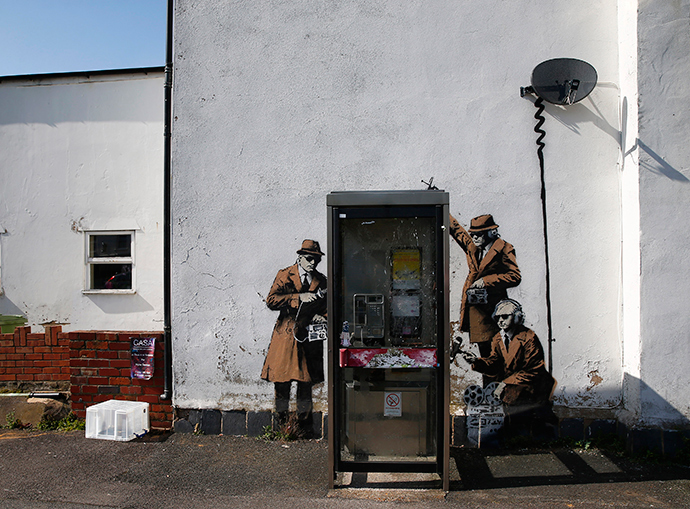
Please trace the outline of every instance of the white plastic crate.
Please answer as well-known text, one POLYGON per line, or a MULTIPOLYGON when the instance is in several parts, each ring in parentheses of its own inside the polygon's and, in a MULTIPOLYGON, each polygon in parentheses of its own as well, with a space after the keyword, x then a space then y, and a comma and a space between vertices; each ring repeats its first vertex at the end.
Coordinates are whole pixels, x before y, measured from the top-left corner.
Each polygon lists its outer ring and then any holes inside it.
POLYGON ((149 404, 145 402, 110 400, 88 407, 86 413, 86 438, 90 438, 121 441, 128 441, 142 435, 149 430, 149 404))

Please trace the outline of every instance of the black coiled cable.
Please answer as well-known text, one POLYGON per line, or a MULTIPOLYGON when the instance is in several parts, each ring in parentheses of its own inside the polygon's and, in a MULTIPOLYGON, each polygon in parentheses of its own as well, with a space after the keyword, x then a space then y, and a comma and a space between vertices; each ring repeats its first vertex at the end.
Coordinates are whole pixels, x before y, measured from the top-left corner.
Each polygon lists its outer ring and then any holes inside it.
POLYGON ((552 372, 552 345, 553 340, 552 335, 551 298, 550 285, 550 269, 548 239, 545 175, 543 150, 545 146, 544 139, 546 132, 541 128, 545 121, 545 117, 542 114, 545 108, 541 97, 538 97, 534 103, 537 110, 533 117, 538 121, 533 130, 540 136, 535 140, 538 147, 537 151, 540 167, 541 189, 542 214, 544 233, 545 259, 546 271, 545 270, 546 291, 548 346, 548 366, 549 372, 552 372))

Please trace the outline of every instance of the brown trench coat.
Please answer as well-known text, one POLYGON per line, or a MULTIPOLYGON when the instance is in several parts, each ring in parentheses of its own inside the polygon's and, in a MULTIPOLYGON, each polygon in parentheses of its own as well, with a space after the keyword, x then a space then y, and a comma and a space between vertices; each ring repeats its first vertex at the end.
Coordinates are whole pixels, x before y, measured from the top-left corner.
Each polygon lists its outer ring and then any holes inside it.
POLYGON ((492 340, 491 352, 488 357, 476 359, 472 365, 472 369, 481 373, 492 376, 506 384, 502 397, 503 402, 509 405, 536 404, 546 403, 550 398, 555 382, 545 367, 544 354, 542 346, 535 332, 521 325, 515 335, 510 342, 507 350, 500 334, 496 334, 492 340))
POLYGON ((315 314, 326 316, 327 310, 327 302, 325 296, 311 303, 304 303, 300 306, 299 293, 315 292, 319 289, 326 290, 327 278, 315 270, 312 274, 312 281, 309 288, 303 287, 299 274, 299 267, 295 264, 278 272, 267 298, 266 302, 269 308, 280 312, 274 328, 261 375, 262 379, 272 382, 287 382, 294 381, 319 383, 324 381, 323 357, 323 341, 297 342, 295 336, 300 339, 306 338, 308 326, 315 314))
POLYGON ((507 288, 518 286, 521 281, 521 275, 516 260, 515 250, 512 245, 499 238, 495 240, 481 261, 478 260, 479 250, 467 232, 451 214, 450 219, 450 234, 465 252, 469 271, 463 288, 460 315, 461 330, 470 334, 470 342, 474 343, 490 341, 499 330, 492 316, 495 307, 498 302, 507 298, 507 288), (467 290, 478 278, 483 278, 488 295, 488 305, 467 305, 467 290))

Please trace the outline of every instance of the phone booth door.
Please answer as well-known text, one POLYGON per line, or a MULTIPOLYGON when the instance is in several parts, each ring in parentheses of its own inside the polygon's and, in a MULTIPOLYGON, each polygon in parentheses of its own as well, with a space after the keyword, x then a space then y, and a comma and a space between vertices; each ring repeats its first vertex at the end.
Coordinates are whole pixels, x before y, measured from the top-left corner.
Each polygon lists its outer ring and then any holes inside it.
POLYGON ((331 192, 328 197, 329 219, 329 453, 334 473, 352 471, 415 472, 438 472, 447 488, 449 439, 448 404, 448 349, 449 341, 448 292, 448 194, 440 191, 331 192))

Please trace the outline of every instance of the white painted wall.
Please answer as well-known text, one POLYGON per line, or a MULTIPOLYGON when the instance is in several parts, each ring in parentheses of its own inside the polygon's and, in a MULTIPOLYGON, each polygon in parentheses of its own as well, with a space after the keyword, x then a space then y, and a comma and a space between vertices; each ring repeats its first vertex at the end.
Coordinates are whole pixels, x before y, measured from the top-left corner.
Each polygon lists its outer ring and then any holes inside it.
POLYGON ((633 425, 639 420, 640 340, 640 211, 639 188, 639 151, 637 142, 638 128, 638 73, 637 2, 621 1, 618 6, 619 26, 626 28, 619 31, 619 71, 621 87, 621 157, 622 161, 621 170, 622 234, 621 238, 622 256, 622 324, 623 388, 623 404, 618 413, 618 419, 633 425))
POLYGON ((659 2, 640 0, 639 5, 639 126, 641 245, 641 365, 639 381, 641 422, 649 425, 690 424, 690 397, 687 389, 690 379, 687 350, 688 322, 687 304, 690 299, 690 263, 684 248, 690 244, 690 232, 686 225, 690 206, 690 154, 688 150, 688 120, 690 116, 690 30, 690 1, 659 2))
MULTIPOLYGON (((621 403, 621 173, 618 15, 616 1, 454 1, 314 2, 310 0, 235 2, 175 1, 175 53, 173 155, 174 166, 173 311, 175 405, 190 408, 272 409, 272 384, 260 381, 261 368, 277 313, 268 310, 263 301, 278 270, 295 262, 295 251, 304 237, 326 242, 326 194, 333 190, 420 189, 428 177, 451 194, 451 211, 466 225, 474 215, 493 213, 504 238, 515 246, 524 281, 511 295, 523 302, 529 324, 546 340, 544 259, 533 99, 519 97, 519 87, 529 85, 532 69, 543 60, 559 57, 581 58, 598 70, 600 84, 588 99, 568 109, 547 105, 545 148, 554 317, 554 374, 558 381, 556 402, 575 408, 611 408, 621 403)), ((452 317, 457 317, 466 266, 461 249, 452 245, 452 317)), ((466 384, 478 378, 463 365, 453 368, 454 409, 466 384)))
POLYGON ((162 250, 163 72, 62 77, 58 75, 0 80, 0 176, 0 232, 7 230, 0 238, 3 294, 0 298, 0 314, 24 314, 32 325, 54 322, 64 324, 62 330, 162 330, 162 250), (84 295, 85 243, 83 230, 135 229, 136 293, 131 295, 84 295))

